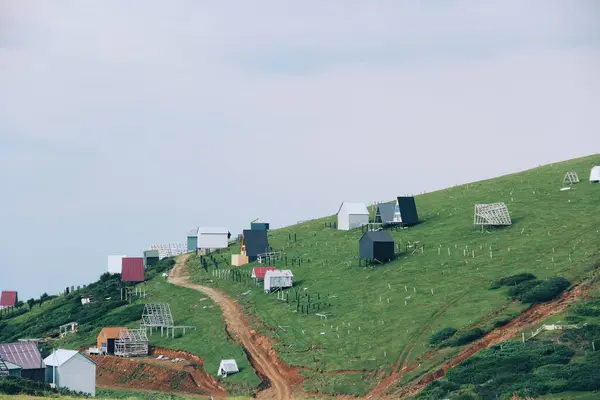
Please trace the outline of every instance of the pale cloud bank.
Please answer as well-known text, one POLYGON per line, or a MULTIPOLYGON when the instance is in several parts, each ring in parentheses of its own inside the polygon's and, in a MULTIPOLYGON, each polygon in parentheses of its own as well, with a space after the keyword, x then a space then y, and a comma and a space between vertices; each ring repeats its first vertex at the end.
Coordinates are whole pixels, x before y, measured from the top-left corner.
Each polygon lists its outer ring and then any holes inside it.
POLYGON ((432 1, 418 5, 408 1, 327 1, 284 2, 182 1, 63 1, 43 2, 1 0, 0 11, 0 173, 4 194, 0 199, 2 270, 14 271, 0 281, 0 289, 17 289, 29 296, 91 281, 106 269, 106 254, 139 254, 152 242, 184 240, 185 231, 198 224, 227 225, 236 233, 259 215, 277 226, 334 213, 342 200, 368 201, 389 199, 400 193, 417 193, 524 169, 544 163, 598 152, 600 93, 600 7, 593 1, 432 1))

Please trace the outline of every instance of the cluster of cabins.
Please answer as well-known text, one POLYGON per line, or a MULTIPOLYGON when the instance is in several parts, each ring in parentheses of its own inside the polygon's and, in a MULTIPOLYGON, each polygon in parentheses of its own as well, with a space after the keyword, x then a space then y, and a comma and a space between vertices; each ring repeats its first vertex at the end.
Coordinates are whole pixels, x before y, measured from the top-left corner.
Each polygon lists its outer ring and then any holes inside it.
POLYGON ((391 203, 381 203, 377 204, 373 220, 371 223, 370 212, 364 203, 343 202, 337 211, 337 230, 349 230, 366 227, 367 231, 359 240, 359 258, 382 263, 392 260, 395 255, 395 244, 391 235, 382 229, 391 226, 409 227, 419 223, 419 219, 415 200, 413 196, 401 196, 391 203))
POLYGON ((14 376, 50 384, 52 386, 84 393, 90 396, 95 396, 96 382, 96 363, 90 358, 75 350, 55 349, 50 355, 43 359, 35 341, 24 341, 20 342, 0 344, 0 379, 4 376, 14 376))

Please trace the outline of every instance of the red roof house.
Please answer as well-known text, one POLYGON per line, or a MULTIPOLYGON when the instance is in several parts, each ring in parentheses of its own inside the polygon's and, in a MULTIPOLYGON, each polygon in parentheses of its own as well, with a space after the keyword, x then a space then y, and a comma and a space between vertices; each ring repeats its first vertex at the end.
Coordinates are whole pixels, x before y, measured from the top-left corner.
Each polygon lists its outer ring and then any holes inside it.
POLYGON ((257 279, 264 279, 266 272, 276 270, 276 267, 272 266, 269 266, 265 267, 254 267, 252 273, 251 277, 257 279))
POLYGON ((2 291, 0 298, 0 308, 9 307, 14 307, 18 301, 17 291, 2 291))
POLYGON ((122 257, 122 263, 121 278, 122 282, 144 282, 144 257, 122 257))

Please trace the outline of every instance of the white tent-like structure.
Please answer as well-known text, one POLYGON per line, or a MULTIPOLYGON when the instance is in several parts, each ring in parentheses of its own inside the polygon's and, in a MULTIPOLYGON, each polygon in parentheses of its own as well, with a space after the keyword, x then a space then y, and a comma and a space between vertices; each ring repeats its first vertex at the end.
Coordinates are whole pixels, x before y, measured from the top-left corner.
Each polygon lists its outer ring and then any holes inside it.
POLYGON ((600 166, 595 166, 591 169, 589 181, 592 183, 600 183, 600 166))
POLYGON ((343 202, 340 207, 337 213, 338 222, 337 226, 338 230, 349 230, 359 228, 363 225, 368 225, 370 216, 368 209, 363 203, 359 203, 343 202))
POLYGON ((219 366, 218 372, 217 376, 222 377, 226 377, 231 374, 239 372, 239 370, 236 361, 232 359, 228 359, 230 360, 222 360, 219 366))

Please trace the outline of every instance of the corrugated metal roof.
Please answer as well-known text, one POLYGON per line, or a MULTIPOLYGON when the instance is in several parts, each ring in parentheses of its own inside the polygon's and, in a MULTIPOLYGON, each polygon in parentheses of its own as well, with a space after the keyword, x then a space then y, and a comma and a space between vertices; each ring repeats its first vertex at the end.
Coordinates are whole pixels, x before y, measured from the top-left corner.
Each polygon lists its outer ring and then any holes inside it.
POLYGON ((364 203, 348 202, 343 202, 340 207, 341 208, 338 210, 338 214, 344 205, 348 214, 357 215, 369 215, 369 212, 367 208, 364 203))
POLYGON ((293 277, 293 274, 291 270, 273 270, 271 271, 267 271, 266 275, 265 273, 265 278, 267 274, 271 277, 293 277))
POLYGON ((46 367, 41 357, 41 355, 35 343, 31 342, 22 342, 20 343, 16 343, 0 344, 0 355, 3 359, 21 367, 23 370, 32 369, 41 369, 46 367))
POLYGON ((144 282, 144 257, 126 257, 122 259, 122 268, 121 273, 123 282, 144 282))
POLYGON ((56 366, 60 367, 61 366, 80 352, 73 350, 58 349, 54 351, 48 356, 44 359, 44 363, 48 366, 56 366))
POLYGON ((226 370, 224 371, 228 373, 235 372, 239 372, 236 361, 234 360, 222 360, 220 364, 220 369, 226 370))
POLYGON ((127 330, 127 328, 123 327, 104 327, 99 334, 98 337, 102 339, 114 339, 119 338, 119 334, 121 330, 127 330))
POLYGON ((228 234, 228 229, 223 227, 199 227, 198 230, 198 234, 228 234))
POLYGON ((276 267, 272 266, 269 266, 265 267, 254 267, 253 270, 253 274, 255 278, 259 279, 263 279, 267 271, 273 271, 277 269, 276 267))
POLYGON ((9 307, 13 307, 16 305, 17 299, 17 292, 15 291, 2 291, 2 293, 0 297, 0 306, 9 307))

